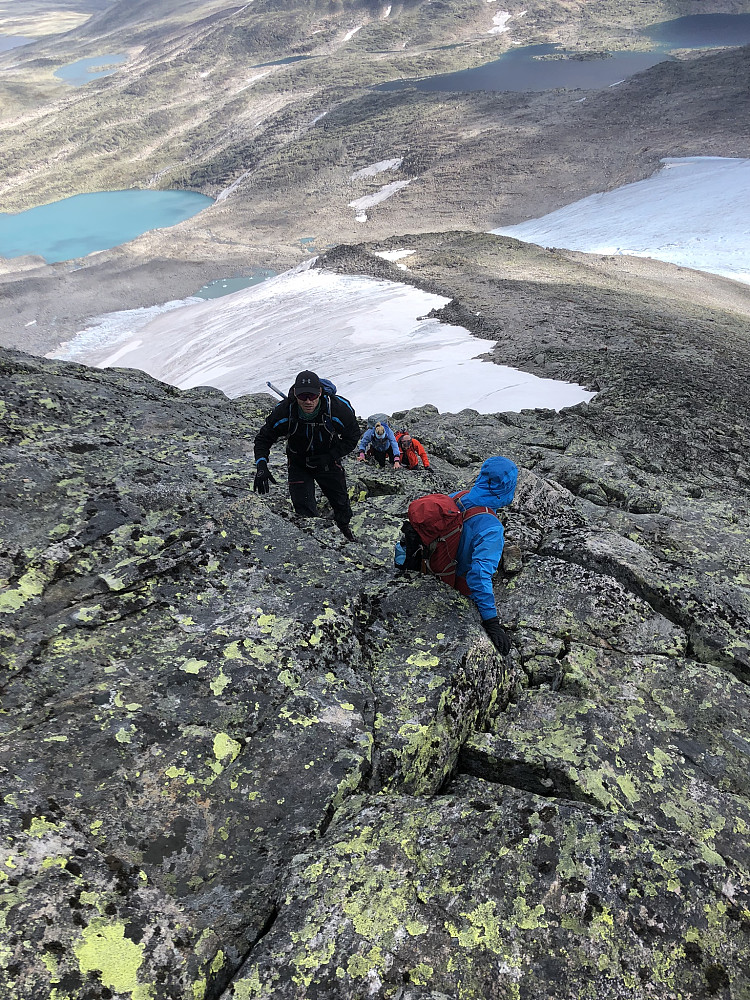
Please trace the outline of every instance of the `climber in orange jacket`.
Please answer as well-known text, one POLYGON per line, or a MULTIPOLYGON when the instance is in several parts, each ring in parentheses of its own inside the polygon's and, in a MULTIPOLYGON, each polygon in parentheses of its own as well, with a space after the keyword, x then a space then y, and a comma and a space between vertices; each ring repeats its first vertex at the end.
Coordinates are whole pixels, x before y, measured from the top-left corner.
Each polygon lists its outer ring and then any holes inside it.
POLYGON ((414 438, 405 430, 401 430, 396 435, 397 442, 401 451, 401 457, 402 465, 406 468, 417 470, 420 458, 425 469, 431 473, 434 471, 430 466, 429 459, 426 451, 420 442, 414 438))

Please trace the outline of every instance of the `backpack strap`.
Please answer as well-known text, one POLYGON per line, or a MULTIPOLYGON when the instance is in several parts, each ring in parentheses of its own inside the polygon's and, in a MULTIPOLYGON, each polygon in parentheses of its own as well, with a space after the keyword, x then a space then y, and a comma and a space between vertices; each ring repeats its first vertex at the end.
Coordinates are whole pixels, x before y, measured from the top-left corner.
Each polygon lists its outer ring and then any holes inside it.
POLYGON ((479 514, 489 514, 497 519, 497 512, 488 507, 484 506, 475 506, 463 512, 463 522, 479 514))

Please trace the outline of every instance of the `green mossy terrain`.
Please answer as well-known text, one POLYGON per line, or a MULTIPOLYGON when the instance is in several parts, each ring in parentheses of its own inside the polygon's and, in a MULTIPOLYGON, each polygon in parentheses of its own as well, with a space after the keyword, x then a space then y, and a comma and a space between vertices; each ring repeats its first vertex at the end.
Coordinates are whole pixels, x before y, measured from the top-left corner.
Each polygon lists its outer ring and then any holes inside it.
MULTIPOLYGON (((2 352, 0 529, 1 787, 0 985, 8 1000, 232 1000, 295 998, 664 998, 750 997, 750 729, 750 525, 745 443, 750 430, 741 390, 750 354, 744 318, 705 305, 677 320, 665 300, 653 315, 636 282, 617 299, 610 275, 569 255, 529 248, 539 259, 534 295, 565 324, 563 274, 579 289, 568 332, 552 332, 537 365, 557 374, 582 372, 602 389, 594 401, 561 411, 449 415, 426 406, 393 416, 427 445, 436 475, 366 468, 347 460, 357 542, 346 544, 323 507, 319 519, 296 519, 281 484, 265 499, 252 493, 252 440, 272 400, 264 395, 230 400, 213 389, 178 390, 126 369, 101 371, 2 352), (507 547, 495 586, 501 618, 514 642, 505 660, 488 645, 472 603, 427 577, 395 575, 391 550, 411 497, 468 486, 486 455, 505 453, 522 468, 516 498, 504 514, 507 547), (609 304, 611 324, 584 329, 609 304)), ((532 334, 509 335, 513 306, 532 286, 500 295, 516 243, 468 234, 432 235, 413 243, 408 281, 435 289, 460 288, 445 317, 474 318, 475 332, 527 351, 532 334)), ((390 277, 391 266, 360 247, 328 253, 327 266, 390 277)), ((271 463, 284 483, 284 456, 274 451, 271 463)))

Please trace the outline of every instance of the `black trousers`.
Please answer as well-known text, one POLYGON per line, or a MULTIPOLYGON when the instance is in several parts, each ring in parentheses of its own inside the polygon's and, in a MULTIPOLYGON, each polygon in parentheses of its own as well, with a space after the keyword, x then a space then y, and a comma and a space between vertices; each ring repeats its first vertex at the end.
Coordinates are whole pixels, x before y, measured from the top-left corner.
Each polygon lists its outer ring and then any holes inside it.
POLYGON ((392 465, 394 462, 394 454, 392 446, 390 446, 385 450, 377 450, 373 448, 369 448, 369 456, 373 458, 381 468, 385 467, 386 457, 392 465))
POLYGON ((332 506, 335 522, 340 525, 347 525, 352 518, 352 514, 344 470, 340 464, 332 461, 326 466, 311 468, 305 462, 288 455, 288 481, 290 497, 296 513, 302 516, 317 516, 317 507, 315 495, 316 482, 332 506))

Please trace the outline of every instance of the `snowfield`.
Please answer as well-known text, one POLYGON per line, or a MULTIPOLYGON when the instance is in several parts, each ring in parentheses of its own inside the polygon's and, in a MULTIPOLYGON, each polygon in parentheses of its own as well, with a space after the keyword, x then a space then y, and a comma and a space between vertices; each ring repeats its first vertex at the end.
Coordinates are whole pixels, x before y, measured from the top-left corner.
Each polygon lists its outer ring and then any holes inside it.
POLYGON ((267 380, 286 390, 299 370, 309 368, 333 380, 362 416, 379 410, 390 413, 429 402, 445 413, 469 408, 486 413, 541 407, 556 409, 592 399, 593 394, 579 386, 544 378, 478 359, 494 348, 494 342, 474 338, 466 329, 427 318, 429 311, 442 307, 450 300, 397 282, 335 274, 305 265, 219 299, 165 304, 157 316, 152 309, 105 315, 51 356, 102 368, 115 366, 136 368, 183 389, 209 384, 232 396, 267 391, 267 380))
POLYGON ((652 258, 750 283, 750 159, 711 157, 687 157, 663 160, 664 167, 652 177, 605 193, 595 194, 542 217, 519 224, 491 230, 494 234, 510 236, 534 244, 608 255, 624 254, 652 258))

